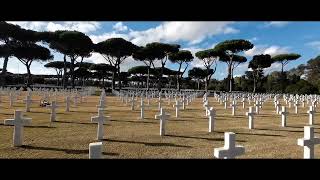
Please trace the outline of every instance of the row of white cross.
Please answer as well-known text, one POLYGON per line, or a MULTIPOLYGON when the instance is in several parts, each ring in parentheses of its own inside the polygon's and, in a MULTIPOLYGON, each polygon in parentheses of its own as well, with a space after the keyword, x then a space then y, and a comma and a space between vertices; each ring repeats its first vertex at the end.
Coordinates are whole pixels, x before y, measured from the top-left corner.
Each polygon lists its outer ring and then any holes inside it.
MULTIPOLYGON (((236 156, 244 153, 244 147, 235 145, 235 134, 230 132, 225 132, 225 146, 221 148, 214 149, 214 156, 218 158, 233 158, 236 156)), ((14 119, 8 119, 4 121, 4 125, 14 125, 14 140, 13 142, 14 146, 21 146, 23 142, 23 126, 31 124, 31 118, 22 118, 22 111, 16 110, 14 115, 14 119)), ((304 146, 304 158, 314 158, 314 145, 320 143, 319 138, 315 138, 314 135, 313 127, 306 125, 304 138, 298 140, 298 145, 304 146)), ((105 107, 105 95, 104 90, 100 98, 98 109, 98 116, 92 117, 91 121, 98 124, 97 133, 97 140, 102 140, 104 130, 103 125, 110 116, 104 116, 103 112, 105 107)), ((208 100, 206 94, 203 100, 205 101, 204 105, 206 109, 206 116, 209 116, 209 132, 212 132, 214 129, 214 122, 215 112, 213 108, 208 106, 208 100)), ((160 119, 160 136, 165 135, 165 127, 166 121, 170 116, 170 114, 167 114, 164 109, 160 105, 160 114, 155 115, 155 119, 160 119)), ((95 143, 89 145, 89 151, 90 157, 97 158, 99 153, 97 153, 101 147, 102 143, 101 142, 95 143)), ((254 116, 253 107, 249 107, 249 112, 245 113, 249 118, 249 129, 254 129, 254 116)), ((55 121, 55 111, 57 107, 55 100, 51 102, 53 103, 49 106, 51 110, 51 115, 50 120, 51 122, 55 121)), ((286 115, 288 114, 284 105, 280 113, 282 116, 282 126, 285 127, 286 125, 286 115)), ((310 106, 310 110, 308 111, 310 119, 308 123, 313 124, 314 114, 314 110, 312 106, 310 106)), ((181 106, 180 101, 176 101, 175 108, 176 106, 176 118, 179 114, 179 109, 181 106)), ((233 115, 235 114, 235 110, 236 104, 234 99, 232 105, 233 111, 233 115)), ((31 94, 27 94, 26 103, 30 102, 31 94)), ((142 98, 141 103, 141 107, 144 107, 142 98)), ((161 95, 159 95, 159 102, 161 102, 161 95)), ((143 116, 143 109, 141 113, 142 118, 143 116)), ((26 111, 28 112, 29 109, 27 107, 26 111)))

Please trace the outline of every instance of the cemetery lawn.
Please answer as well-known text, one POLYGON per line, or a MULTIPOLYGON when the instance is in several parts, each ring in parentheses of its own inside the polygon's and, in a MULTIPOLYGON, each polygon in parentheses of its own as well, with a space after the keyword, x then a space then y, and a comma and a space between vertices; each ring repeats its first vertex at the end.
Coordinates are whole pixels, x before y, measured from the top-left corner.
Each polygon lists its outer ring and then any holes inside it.
MULTIPOLYGON (((156 98, 151 101, 151 107, 145 107, 145 120, 140 120, 140 108, 136 105, 134 112, 130 110, 130 105, 121 102, 118 97, 106 96, 106 115, 112 118, 106 123, 103 144, 103 158, 205 158, 213 159, 213 152, 215 148, 224 146, 224 132, 236 132, 236 145, 241 145, 245 147, 245 154, 236 158, 303 158, 303 147, 297 145, 297 139, 303 137, 303 126, 308 124, 308 116, 307 111, 309 107, 299 107, 299 115, 294 114, 294 106, 288 108, 287 127, 281 127, 281 115, 275 115, 275 110, 272 99, 265 103, 259 114, 254 117, 255 130, 248 129, 248 118, 244 113, 249 110, 246 102, 246 108, 242 110, 242 102, 238 102, 235 116, 231 115, 231 108, 225 110, 223 104, 219 104, 213 97, 209 97, 210 105, 216 109, 216 119, 214 132, 208 134, 208 118, 204 117, 204 110, 202 106, 202 98, 198 98, 183 110, 180 110, 180 117, 175 119, 175 110, 172 106, 174 102, 169 106, 165 98, 163 104, 166 110, 171 116, 166 125, 166 136, 160 137, 159 132, 159 120, 154 119, 159 112, 156 98)), ((50 109, 39 106, 40 97, 33 95, 32 100, 31 112, 24 113, 24 117, 32 117, 32 125, 24 128, 24 146, 16 148, 12 147, 13 126, 3 126, 3 119, 13 118, 14 109, 26 110, 22 100, 26 96, 20 96, 19 101, 15 102, 13 108, 9 108, 8 96, 2 98, 0 105, 0 158, 88 158, 88 151, 89 143, 96 142, 97 124, 91 122, 91 117, 97 115, 97 107, 100 96, 90 96, 87 101, 80 104, 75 108, 71 102, 70 112, 64 112, 65 105, 63 96, 58 98, 57 121, 50 124, 50 109)), ((320 113, 315 113, 315 136, 318 137, 320 132, 320 113)), ((320 158, 320 146, 315 145, 315 158, 320 158)), ((282 105, 286 104, 281 100, 282 105)), ((140 105, 140 100, 136 104, 140 105)))

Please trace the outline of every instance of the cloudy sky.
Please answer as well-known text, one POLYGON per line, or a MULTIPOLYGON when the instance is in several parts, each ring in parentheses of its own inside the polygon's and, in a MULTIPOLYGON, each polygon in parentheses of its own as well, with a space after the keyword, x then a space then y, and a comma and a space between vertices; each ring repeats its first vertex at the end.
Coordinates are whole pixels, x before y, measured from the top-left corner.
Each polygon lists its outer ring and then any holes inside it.
MULTIPOLYGON (((112 37, 121 37, 137 45, 144 45, 151 42, 156 42, 177 43, 181 45, 181 49, 185 49, 190 50, 193 54, 198 51, 214 47, 219 42, 230 39, 245 39, 250 41, 254 44, 254 48, 248 51, 242 53, 249 61, 256 54, 266 54, 275 55, 281 53, 298 53, 302 55, 301 58, 287 65, 286 69, 290 69, 306 62, 310 59, 320 54, 320 22, 286 22, 282 21, 268 22, 256 21, 242 22, 225 22, 221 21, 191 22, 185 21, 179 22, 175 21, 163 22, 135 21, 123 22, 102 21, 96 22, 70 22, 24 21, 15 22, 7 21, 10 23, 17 24, 24 28, 40 31, 71 30, 75 30, 80 31, 88 35, 95 44, 112 37)), ((10 58, 8 65, 8 71, 15 73, 26 73, 26 69, 16 58, 10 58)), ((45 68, 39 62, 33 62, 31 69, 32 74, 55 74, 54 70, 45 68)), ((217 71, 213 78, 222 79, 226 77, 226 65, 222 62, 218 64, 217 71)), ((132 66, 143 65, 129 57, 121 67, 121 71, 125 71, 132 66)), ((84 60, 88 62, 101 63, 106 62, 101 55, 93 53, 90 58, 84 60)), ((248 63, 244 63, 238 67, 234 73, 235 77, 241 75, 247 70, 248 63)), ((273 64, 270 68, 266 69, 266 74, 276 70, 280 70, 280 64, 273 64)), ((195 58, 190 67, 203 67, 202 62, 195 58)), ((62 61, 64 57, 60 54, 52 51, 55 60, 62 61)), ((167 67, 173 69, 177 69, 176 65, 168 63, 167 67)), ((0 68, 4 62, 0 61, 0 68)))

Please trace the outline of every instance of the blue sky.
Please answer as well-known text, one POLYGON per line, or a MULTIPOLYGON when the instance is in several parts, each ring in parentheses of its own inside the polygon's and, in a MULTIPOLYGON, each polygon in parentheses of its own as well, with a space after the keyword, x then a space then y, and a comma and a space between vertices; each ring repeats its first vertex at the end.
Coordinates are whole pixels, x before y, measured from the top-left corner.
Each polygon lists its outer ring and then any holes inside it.
MULTIPOLYGON (((290 69, 306 62, 310 59, 318 55, 320 50, 320 22, 294 22, 274 21, 270 22, 252 21, 225 22, 221 21, 190 22, 186 21, 178 22, 174 21, 164 22, 154 21, 156 22, 142 21, 118 22, 111 21, 101 22, 65 22, 61 21, 57 22, 49 22, 19 21, 17 22, 8 22, 20 25, 22 27, 39 31, 54 31, 60 29, 77 30, 85 33, 96 43, 112 37, 121 37, 134 43, 141 46, 151 42, 157 42, 176 43, 181 45, 181 49, 186 49, 194 53, 200 50, 211 48, 219 42, 230 39, 245 39, 250 41, 255 45, 253 49, 242 53, 250 61, 255 54, 270 54, 271 56, 283 53, 299 53, 303 57, 293 62, 289 63, 285 69, 290 69)), ((16 73, 26 73, 26 68, 14 58, 11 58, 8 65, 8 71, 16 73)), ((32 74, 55 74, 54 70, 45 68, 39 62, 33 62, 31 69, 32 74)), ((222 79, 226 77, 226 65, 223 63, 218 63, 217 71, 213 77, 217 79, 222 79)), ((144 64, 134 61, 130 56, 121 67, 121 71, 125 71, 130 67, 144 64)), ((90 62, 101 63, 107 62, 98 54, 92 54, 92 56, 84 61, 90 62)), ((244 63, 237 68, 234 73, 235 77, 241 75, 247 70, 248 63, 244 63)), ((197 67, 203 67, 202 62, 195 58, 188 68, 197 67)), ((264 72, 269 73, 276 70, 280 70, 280 64, 274 64, 264 72)), ((62 60, 62 55, 53 51, 54 56, 54 60, 62 60)), ((167 67, 173 69, 177 69, 176 65, 167 62, 167 67)), ((0 61, 1 68, 4 61, 0 61)))

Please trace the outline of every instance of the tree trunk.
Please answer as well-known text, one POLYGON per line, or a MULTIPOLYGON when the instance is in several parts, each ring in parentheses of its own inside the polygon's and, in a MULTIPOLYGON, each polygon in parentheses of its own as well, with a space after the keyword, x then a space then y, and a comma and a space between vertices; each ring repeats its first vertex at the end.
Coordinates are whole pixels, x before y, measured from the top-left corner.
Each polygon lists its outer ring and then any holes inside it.
MULTIPOLYGON (((117 66, 118 74, 118 82, 119 84, 118 83, 119 89, 120 91, 121 89, 121 83, 120 70, 120 63, 117 64, 118 68, 117 66)), ((119 60, 120 62, 120 59, 119 60)))
POLYGON ((164 66, 162 63, 161 71, 159 75, 158 88, 159 91, 161 91, 162 85, 162 79, 164 70, 164 66))
POLYGON ((209 77, 206 77, 205 82, 205 91, 208 92, 208 88, 210 79, 207 78, 209 77))
POLYGON ((66 77, 67 67, 66 62, 67 64, 66 59, 66 55, 64 55, 64 68, 63 79, 63 83, 62 81, 63 85, 63 88, 66 89, 67 88, 67 84, 66 77))
POLYGON ((74 57, 71 57, 70 71, 71 77, 71 84, 72 88, 75 88, 75 81, 74 68, 74 64, 75 60, 74 57))
POLYGON ((285 79, 284 70, 284 65, 282 62, 281 71, 281 91, 283 94, 285 89, 284 84, 285 79))
POLYGON ((149 91, 149 85, 150 71, 150 66, 148 66, 148 70, 147 83, 147 91, 149 91))
POLYGON ((4 62, 1 74, 0 85, 3 86, 5 85, 5 78, 7 71, 7 66, 9 58, 9 56, 5 56, 4 58, 4 62))
POLYGON ((178 74, 177 76, 177 88, 179 92, 181 88, 180 85, 180 79, 178 74))
POLYGON ((232 92, 232 62, 228 67, 228 74, 229 88, 229 92, 232 92))
POLYGON ((26 64, 27 70, 28 75, 27 82, 26 86, 32 89, 30 85, 31 85, 32 81, 32 77, 30 69, 30 65, 26 64))
POLYGON ((256 78, 254 76, 253 82, 254 80, 254 84, 253 93, 257 92, 256 91, 256 78))
POLYGON ((112 75, 112 89, 115 89, 115 72, 113 70, 112 75))
POLYGON ((198 88, 199 91, 200 89, 200 82, 199 78, 197 82, 198 88))

